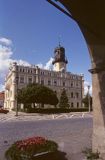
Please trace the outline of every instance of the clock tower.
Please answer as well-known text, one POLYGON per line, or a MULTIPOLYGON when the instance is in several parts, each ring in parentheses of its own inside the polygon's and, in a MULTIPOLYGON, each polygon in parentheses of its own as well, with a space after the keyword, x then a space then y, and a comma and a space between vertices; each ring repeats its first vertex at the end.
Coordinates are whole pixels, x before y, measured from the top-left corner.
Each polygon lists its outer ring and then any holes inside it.
POLYGON ((66 65, 68 62, 65 56, 65 48, 59 45, 59 46, 55 48, 54 53, 54 59, 52 63, 54 66, 54 70, 57 71, 62 71, 66 72, 66 65))

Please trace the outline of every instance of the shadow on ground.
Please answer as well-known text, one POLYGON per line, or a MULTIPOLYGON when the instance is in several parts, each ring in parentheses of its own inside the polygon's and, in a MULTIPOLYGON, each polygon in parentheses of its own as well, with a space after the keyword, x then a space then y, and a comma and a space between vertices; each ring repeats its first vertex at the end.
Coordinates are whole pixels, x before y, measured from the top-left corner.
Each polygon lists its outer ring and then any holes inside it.
POLYGON ((58 152, 47 154, 42 156, 36 157, 35 157, 31 160, 68 160, 66 157, 66 153, 65 152, 57 151, 58 152))

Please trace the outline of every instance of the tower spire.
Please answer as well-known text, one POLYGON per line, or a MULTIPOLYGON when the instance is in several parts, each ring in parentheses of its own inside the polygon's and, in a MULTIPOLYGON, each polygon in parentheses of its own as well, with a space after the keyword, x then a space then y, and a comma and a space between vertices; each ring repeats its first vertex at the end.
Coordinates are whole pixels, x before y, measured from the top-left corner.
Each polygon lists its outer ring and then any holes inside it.
POLYGON ((59 43, 59 47, 61 47, 61 35, 59 35, 58 39, 59 43))

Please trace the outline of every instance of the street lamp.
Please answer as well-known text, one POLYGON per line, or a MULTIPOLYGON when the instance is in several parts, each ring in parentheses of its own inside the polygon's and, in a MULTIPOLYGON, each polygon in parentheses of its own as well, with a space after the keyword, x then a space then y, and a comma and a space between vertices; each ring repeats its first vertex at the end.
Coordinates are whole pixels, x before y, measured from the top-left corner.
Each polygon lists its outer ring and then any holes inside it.
MULTIPOLYGON (((16 98, 16 115, 14 116, 18 116, 18 106, 17 97, 14 97, 16 98)), ((16 95, 17 96, 18 92, 18 75, 16 78, 16 87, 17 85, 16 92, 17 92, 16 95)))
POLYGON ((90 108, 90 96, 89 92, 90 88, 90 85, 87 86, 88 90, 88 105, 89 109, 88 107, 89 111, 88 109, 89 113, 91 111, 90 108))

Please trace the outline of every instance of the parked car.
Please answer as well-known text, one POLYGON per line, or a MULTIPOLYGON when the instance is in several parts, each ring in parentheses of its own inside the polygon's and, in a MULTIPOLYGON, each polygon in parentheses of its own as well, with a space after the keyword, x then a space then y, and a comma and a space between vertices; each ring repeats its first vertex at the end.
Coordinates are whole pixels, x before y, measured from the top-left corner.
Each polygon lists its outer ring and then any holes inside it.
POLYGON ((6 114, 10 111, 6 109, 0 108, 0 113, 2 113, 6 114))

